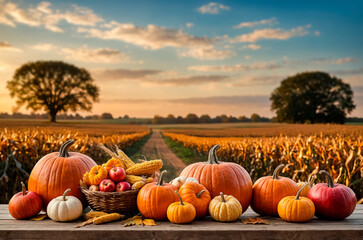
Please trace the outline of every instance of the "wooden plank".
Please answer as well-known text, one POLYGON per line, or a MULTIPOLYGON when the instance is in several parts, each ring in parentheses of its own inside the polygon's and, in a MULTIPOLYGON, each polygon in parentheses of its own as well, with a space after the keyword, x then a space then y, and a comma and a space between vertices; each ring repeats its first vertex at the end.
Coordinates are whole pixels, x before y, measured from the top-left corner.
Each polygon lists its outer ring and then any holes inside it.
MULTIPOLYGON (((115 239, 139 239, 143 238, 148 239, 211 239, 215 238, 232 239, 305 239, 313 237, 316 239, 363 239, 363 205, 358 205, 356 211, 348 218, 342 221, 329 221, 319 220, 315 218, 308 223, 299 224, 286 222, 278 218, 267 218, 273 224, 269 225, 245 225, 239 221, 232 223, 222 223, 213 221, 210 217, 184 225, 173 224, 167 221, 157 222, 158 226, 140 226, 124 227, 121 222, 117 222, 100 225, 91 225, 80 228, 74 228, 81 220, 69 223, 60 223, 50 220, 36 221, 22 220, 24 221, 14 220, 7 211, 7 205, 0 205, 0 239, 54 239, 58 238, 67 239, 98 239, 102 238, 115 239)), ((249 208, 242 216, 242 218, 253 217, 258 216, 249 208)))

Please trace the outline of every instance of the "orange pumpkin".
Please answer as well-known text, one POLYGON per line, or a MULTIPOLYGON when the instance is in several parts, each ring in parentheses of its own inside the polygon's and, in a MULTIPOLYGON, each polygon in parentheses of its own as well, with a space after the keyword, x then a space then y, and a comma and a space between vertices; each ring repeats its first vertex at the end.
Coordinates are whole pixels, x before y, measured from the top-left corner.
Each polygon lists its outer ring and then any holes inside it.
POLYGON ((138 194, 137 199, 137 205, 140 212, 145 218, 150 218, 156 220, 162 220, 166 219, 167 215, 167 210, 170 204, 178 201, 179 199, 178 195, 174 192, 178 189, 171 184, 167 183, 163 183, 163 177, 167 170, 164 170, 161 174, 159 178, 158 182, 149 183, 142 187, 138 194))
POLYGON ((43 209, 45 209, 50 201, 54 198, 63 194, 66 189, 70 188, 73 190, 68 194, 76 197, 81 200, 83 204, 87 204, 80 190, 80 181, 83 177, 83 174, 91 169, 91 168, 97 164, 89 157, 83 154, 76 152, 68 152, 68 148, 76 141, 72 140, 67 140, 61 147, 59 152, 54 152, 46 155, 39 160, 34 167, 29 177, 28 185, 29 191, 35 192, 41 196, 43 203, 43 209))
POLYGON ((316 175, 311 175, 308 180, 308 182, 299 182, 297 184, 301 190, 301 188, 303 189, 300 194, 300 196, 304 197, 308 197, 309 190, 314 186, 314 182, 316 178, 316 175), (306 183, 308 183, 308 185, 306 187, 302 188, 306 183))
POLYGON ((196 216, 196 211, 195 207, 191 204, 187 202, 184 202, 178 192, 179 191, 175 191, 178 196, 180 200, 180 202, 175 202, 169 205, 167 209, 167 218, 168 218, 170 222, 179 224, 188 223, 192 222, 196 216))
POLYGON ((191 204, 195 207, 196 211, 196 216, 197 218, 201 218, 207 215, 208 211, 209 202, 211 201, 211 197, 209 191, 202 185, 195 182, 187 182, 180 187, 179 192, 180 195, 183 200, 191 204))
POLYGON ((229 162, 219 162, 217 157, 216 152, 220 147, 219 145, 215 145, 210 149, 209 154, 208 161, 195 163, 188 166, 181 172, 180 176, 192 177, 198 180, 200 184, 204 185, 210 193, 212 198, 219 196, 220 192, 229 195, 233 195, 241 203, 243 211, 247 210, 251 200, 252 194, 252 182, 249 174, 243 167, 235 163, 229 162))
POLYGON ((122 164, 121 160, 113 158, 109 160, 108 161, 105 165, 106 166, 104 166, 108 173, 113 167, 120 167, 125 169, 125 167, 123 163, 122 164))
POLYGON ((90 181, 91 185, 98 185, 100 184, 102 180, 106 179, 108 177, 108 173, 104 167, 99 165, 95 166, 90 170, 88 178, 89 178, 89 183, 90 181))
POLYGON ((285 177, 279 176, 280 171, 284 168, 284 164, 280 164, 274 171, 272 176, 267 176, 259 178, 255 183, 253 187, 253 195, 252 199, 251 208, 257 213, 261 215, 266 215, 277 216, 278 214, 277 208, 279 201, 283 198, 287 196, 295 196, 299 190, 298 186, 292 179, 285 177))

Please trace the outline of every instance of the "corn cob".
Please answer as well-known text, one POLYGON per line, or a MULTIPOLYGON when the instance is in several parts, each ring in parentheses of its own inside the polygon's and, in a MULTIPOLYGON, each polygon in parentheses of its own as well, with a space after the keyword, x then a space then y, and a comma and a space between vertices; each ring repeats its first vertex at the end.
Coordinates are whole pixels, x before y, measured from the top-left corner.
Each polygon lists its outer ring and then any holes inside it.
POLYGON ((134 183, 131 188, 133 190, 137 190, 144 186, 145 185, 145 181, 139 181, 135 183, 134 183))
POLYGON ((127 174, 136 175, 151 175, 156 171, 162 168, 163 164, 163 161, 161 160, 152 160, 145 162, 136 164, 133 166, 127 169, 126 172, 127 174))
POLYGON ((99 224, 115 221, 120 220, 123 215, 116 213, 110 213, 112 214, 108 214, 98 217, 94 218, 93 220, 93 224, 99 224))
POLYGON ((149 183, 153 181, 153 178, 144 176, 128 175, 126 175, 125 181, 126 181, 131 184, 133 184, 139 181, 144 181, 145 183, 149 183))
POLYGON ((107 213, 99 211, 92 211, 87 213, 82 217, 86 220, 88 220, 98 217, 105 215, 107 215, 107 213))
POLYGON ((124 164, 125 165, 125 169, 127 169, 135 165, 135 163, 120 149, 116 146, 116 149, 119 157, 124 164))

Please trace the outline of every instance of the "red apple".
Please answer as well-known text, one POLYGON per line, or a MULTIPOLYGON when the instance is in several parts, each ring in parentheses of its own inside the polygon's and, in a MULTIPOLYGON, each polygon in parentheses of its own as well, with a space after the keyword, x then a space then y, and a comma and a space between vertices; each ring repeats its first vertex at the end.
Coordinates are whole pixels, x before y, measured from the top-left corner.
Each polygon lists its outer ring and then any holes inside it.
POLYGON ((115 182, 120 182, 124 180, 125 180, 126 176, 126 173, 124 169, 120 167, 114 167, 109 171, 109 175, 110 179, 114 181, 115 182))
POLYGON ((115 183, 111 180, 109 179, 105 179, 101 181, 100 186, 99 184, 100 191, 107 192, 113 192, 115 189, 115 183))
POLYGON ((130 183, 129 183, 125 181, 121 182, 119 182, 116 186, 116 190, 117 192, 121 192, 125 191, 130 190, 131 186, 130 183))

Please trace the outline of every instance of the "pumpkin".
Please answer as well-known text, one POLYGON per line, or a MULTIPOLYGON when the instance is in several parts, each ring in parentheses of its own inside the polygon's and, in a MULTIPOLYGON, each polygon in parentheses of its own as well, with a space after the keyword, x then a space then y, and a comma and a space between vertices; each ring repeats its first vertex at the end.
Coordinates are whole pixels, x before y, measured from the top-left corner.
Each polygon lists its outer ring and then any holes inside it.
POLYGON ((57 197, 50 201, 47 207, 47 214, 49 218, 55 221, 65 222, 70 221, 76 220, 77 219, 81 216, 83 209, 81 201, 77 198, 73 196, 66 196, 69 191, 70 193, 71 189, 66 189, 62 196, 57 197))
POLYGON ((279 176, 280 171, 284 168, 284 164, 280 164, 274 171, 272 176, 267 176, 259 178, 253 185, 253 193, 251 207, 255 212, 261 215, 278 216, 277 208, 279 201, 283 198, 287 196, 295 196, 299 190, 298 185, 292 179, 285 177, 279 176))
POLYGON ((212 198, 218 196, 221 191, 228 195, 232 195, 238 199, 241 204, 244 212, 245 212, 250 204, 252 193, 252 182, 249 174, 243 167, 238 164, 230 162, 219 162, 217 157, 216 152, 220 147, 219 145, 215 145, 210 149, 208 158, 208 162, 200 162, 192 164, 188 166, 181 172, 180 176, 192 177, 198 180, 200 184, 204 185, 210 193, 212 198))
POLYGON ((167 183, 163 183, 163 178, 166 171, 165 169, 161 174, 159 178, 158 182, 149 183, 143 186, 140 190, 137 196, 137 205, 140 212, 145 218, 150 218, 156 220, 163 220, 167 218, 167 210, 170 204, 178 201, 178 196, 175 192, 176 188, 171 184, 167 183))
POLYGON ((200 182, 196 179, 192 177, 187 177, 181 176, 183 177, 178 177, 171 181, 171 185, 172 184, 179 189, 182 185, 188 182, 193 182, 198 183, 200 182))
POLYGON ((90 170, 88 178, 89 178, 89 182, 93 185, 99 185, 102 181, 108 177, 108 173, 106 169, 102 166, 98 165, 96 166, 95 166, 90 170))
POLYGON ((180 200, 180 202, 175 202, 169 205, 167 209, 167 218, 168 218, 170 222, 179 224, 192 222, 196 216, 196 211, 195 207, 191 204, 187 202, 183 202, 182 198, 179 194, 178 191, 175 191, 178 196, 180 200))
POLYGON ((221 191, 220 195, 212 199, 209 205, 209 211, 210 215, 214 220, 224 222, 230 222, 234 221, 238 219, 242 213, 242 207, 240 203, 236 198, 231 195, 224 195, 221 191))
POLYGON ((315 211, 314 203, 308 198, 306 197, 300 197, 301 194, 305 188, 307 188, 310 183, 308 181, 298 192, 296 196, 288 196, 283 198, 278 204, 278 215, 284 220, 290 222, 307 222, 311 220, 313 218, 315 211))
POLYGON ((316 175, 311 175, 308 180, 308 182, 298 182, 297 184, 300 189, 303 189, 301 193, 300 192, 300 196, 307 197, 308 195, 309 190, 314 186, 314 182, 316 178, 316 175), (305 188, 301 188, 307 183, 308 183, 306 187, 305 188))
POLYGON ((183 184, 179 190, 179 193, 181 197, 184 201, 189 203, 193 205, 195 208, 196 212, 196 216, 197 218, 201 218, 207 215, 208 211, 208 207, 211 200, 211 197, 209 191, 202 185, 198 183, 194 182, 188 182, 184 184, 183 184))
POLYGON ((104 167, 108 173, 113 167, 118 167, 125 168, 124 164, 121 161, 121 160, 115 158, 111 158, 105 165, 104 167))
POLYGON ((319 183, 310 189, 308 196, 314 203, 316 209, 315 214, 318 218, 321 218, 331 220, 341 220, 351 215, 355 208, 357 203, 357 199, 355 194, 352 189, 342 184, 334 183, 331 175, 325 170, 321 170, 319 173, 326 176, 326 183, 319 183))
POLYGON ((40 195, 43 201, 43 209, 46 209, 49 202, 54 198, 63 194, 64 190, 68 188, 72 189, 69 194, 76 197, 86 204, 86 202, 80 190, 80 181, 83 177, 83 174, 91 169, 91 168, 97 164, 89 157, 83 154, 76 152, 68 152, 68 148, 76 141, 73 140, 67 140, 61 147, 59 152, 55 152, 48 154, 40 159, 33 168, 29 178, 28 185, 29 191, 35 192, 40 195))
POLYGON ((42 200, 40 196, 36 193, 31 191, 26 191, 25 183, 21 182, 22 188, 22 192, 17 193, 10 199, 8 207, 9 209, 9 214, 16 219, 26 219, 34 216, 38 214, 42 209, 42 200))

